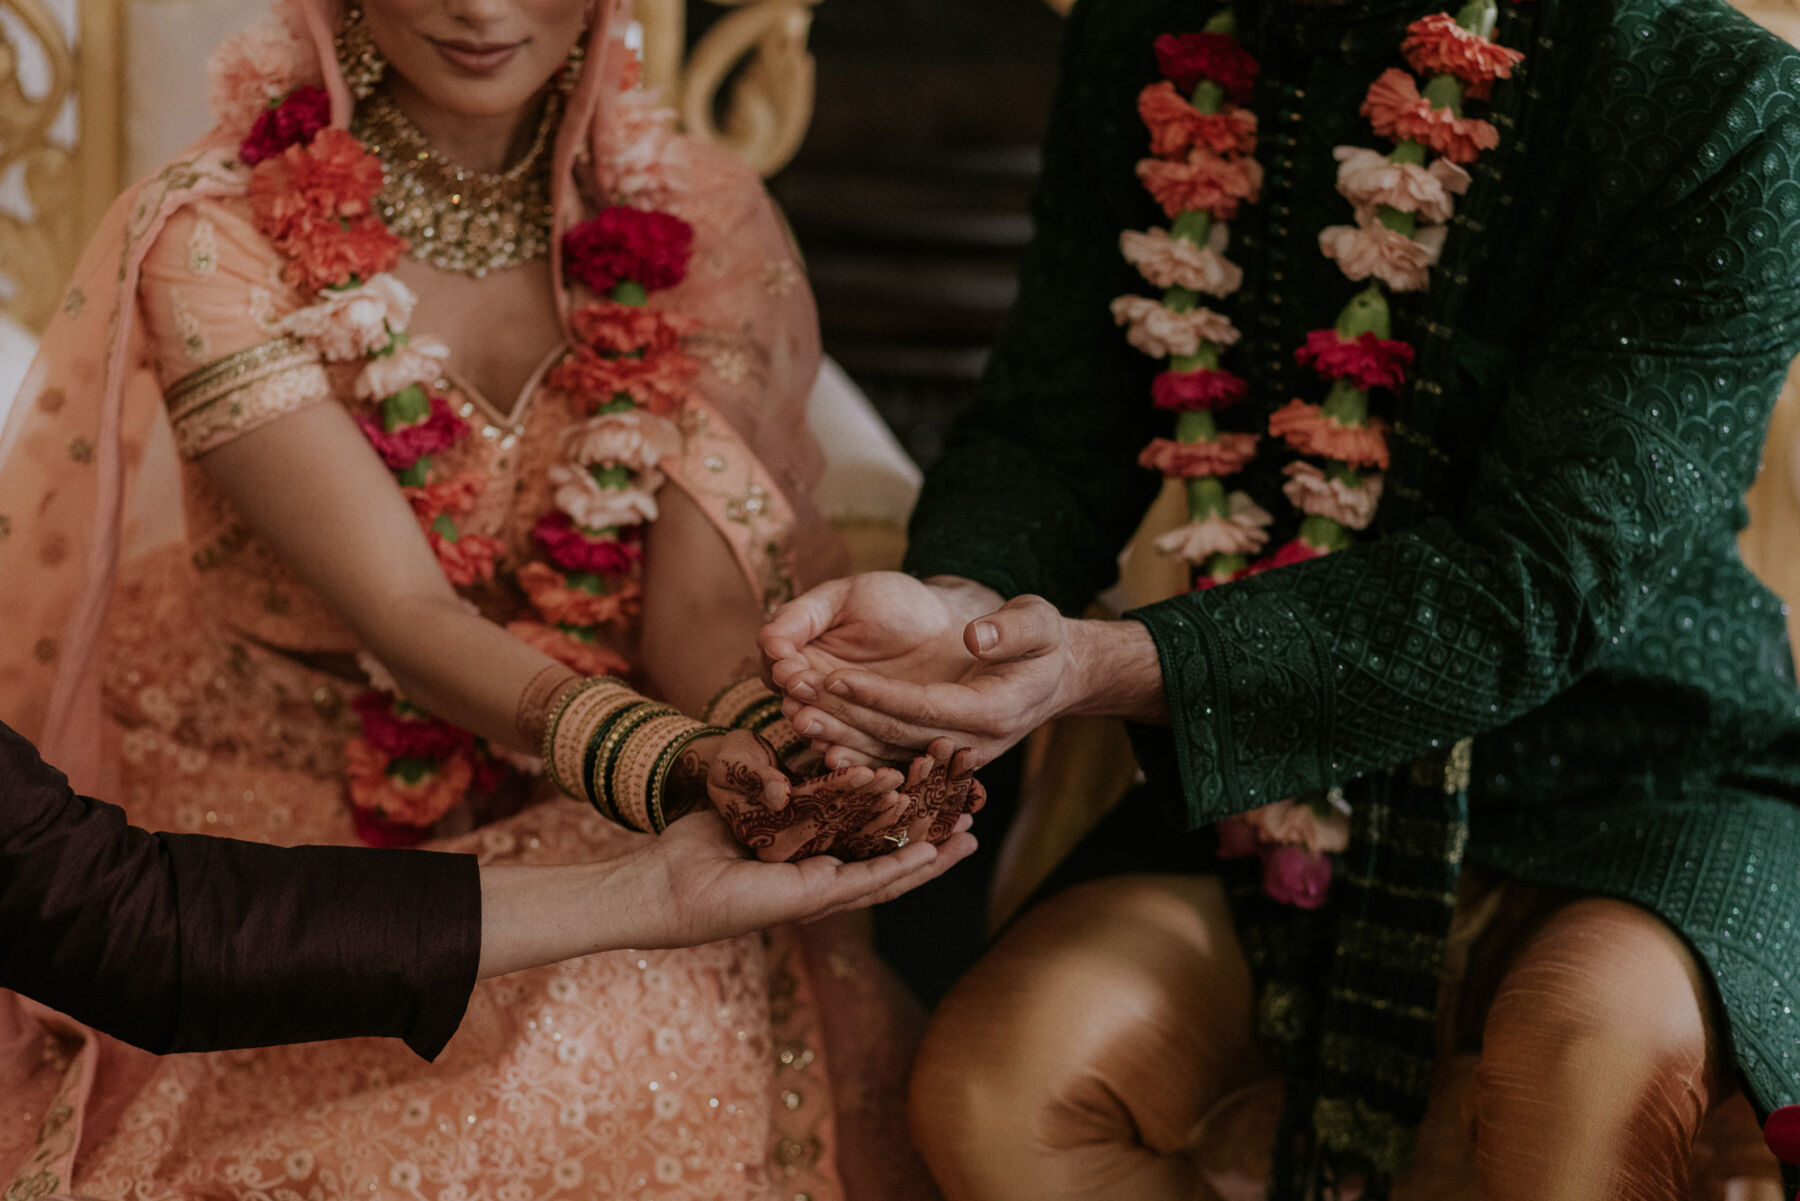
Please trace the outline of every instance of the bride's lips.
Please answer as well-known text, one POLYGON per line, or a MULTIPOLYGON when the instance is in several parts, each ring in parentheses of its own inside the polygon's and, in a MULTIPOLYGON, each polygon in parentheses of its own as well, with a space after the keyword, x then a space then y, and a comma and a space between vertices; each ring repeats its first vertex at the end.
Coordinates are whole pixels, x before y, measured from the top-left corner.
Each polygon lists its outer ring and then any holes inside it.
POLYGON ((430 38, 430 42, 442 57, 454 67, 468 74, 485 75, 497 72, 509 63, 524 42, 478 42, 430 38))

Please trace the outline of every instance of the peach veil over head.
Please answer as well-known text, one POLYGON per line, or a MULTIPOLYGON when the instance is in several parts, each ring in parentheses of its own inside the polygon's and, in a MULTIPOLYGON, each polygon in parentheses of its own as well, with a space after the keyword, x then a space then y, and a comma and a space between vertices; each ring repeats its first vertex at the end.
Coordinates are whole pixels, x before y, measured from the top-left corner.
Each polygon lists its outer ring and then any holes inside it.
MULTIPOLYGON (((106 796, 118 774, 101 718, 99 656, 103 621, 122 557, 177 528, 175 491, 137 486, 167 472, 172 452, 147 338, 135 301, 142 261, 171 214, 198 201, 244 194, 250 171, 236 160, 236 136, 216 128, 181 157, 119 197, 87 250, 0 435, 0 719, 28 736, 85 791, 106 796)), ((695 496, 726 536, 750 584, 765 604, 841 566, 839 544, 805 497, 822 470, 822 455, 807 429, 804 410, 819 364, 816 313, 796 271, 789 237, 751 170, 724 152, 669 134, 664 113, 645 94, 624 89, 634 52, 626 46, 627 0, 597 0, 583 63, 555 142, 553 266, 560 280, 560 233, 601 205, 622 201, 672 212, 695 227, 689 279, 656 300, 693 315, 735 349, 715 351, 735 361, 700 375, 692 405, 703 469, 667 462, 671 481, 695 496)), ((285 0, 276 10, 316 58, 336 126, 347 126, 353 104, 331 44, 342 14, 335 0, 285 0)), ((557 307, 566 328, 578 299, 559 286, 557 307)))

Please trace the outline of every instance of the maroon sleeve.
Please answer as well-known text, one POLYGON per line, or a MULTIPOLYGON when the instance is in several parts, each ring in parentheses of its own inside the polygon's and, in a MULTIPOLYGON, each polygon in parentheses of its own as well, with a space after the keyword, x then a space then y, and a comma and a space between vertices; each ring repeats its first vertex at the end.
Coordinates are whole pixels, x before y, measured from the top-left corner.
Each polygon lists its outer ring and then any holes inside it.
POLYGON ((420 1056, 433 1058, 456 1030, 476 975, 480 946, 480 882, 473 856, 331 847, 282 848, 198 835, 157 835, 128 825, 120 808, 74 794, 63 774, 44 763, 27 740, 0 723, 0 987, 12 989, 133 1044, 155 1052, 196 1051, 369 1035, 400 1037, 420 1056))

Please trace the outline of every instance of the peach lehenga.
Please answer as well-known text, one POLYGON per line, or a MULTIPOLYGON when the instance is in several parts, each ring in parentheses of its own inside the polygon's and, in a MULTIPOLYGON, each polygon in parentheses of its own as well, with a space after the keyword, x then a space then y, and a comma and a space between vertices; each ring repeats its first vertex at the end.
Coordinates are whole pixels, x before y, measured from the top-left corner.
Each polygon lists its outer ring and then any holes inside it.
MULTIPOLYGON (((880 1173, 880 1196, 929 1195, 905 1141, 897 1104, 915 1029, 890 980, 859 939, 828 923, 683 950, 604 954, 478 984, 459 1032, 433 1064, 394 1041, 374 1040, 152 1058, 11 994, 0 994, 0 1190, 10 1200, 67 1192, 102 1198, 662 1198, 703 1200, 862 1196, 859 1179, 880 1173), (875 1149, 880 1168, 851 1152, 875 1149)), ((88 790, 121 802, 138 825, 286 843, 354 842, 344 778, 357 645, 238 520, 191 457, 240 431, 344 391, 323 367, 265 351, 273 321, 305 302, 280 281, 276 255, 251 224, 231 141, 216 135, 119 201, 79 272, 0 442, 0 711, 88 790)), ((819 463, 800 416, 818 361, 814 311, 785 234, 751 174, 660 129, 640 99, 622 90, 621 4, 600 4, 585 69, 558 135, 555 186, 560 229, 601 197, 646 187, 697 230, 691 278, 666 298, 702 321, 688 348, 703 365, 667 475, 714 517, 755 591, 768 602, 829 568, 834 543, 803 497, 819 463)), ((468 527, 528 556, 530 520, 546 507, 544 471, 568 412, 542 401, 541 373, 511 412, 499 412, 452 377, 442 383, 478 434, 456 449, 489 478, 468 527)), ((465 832, 429 845, 505 862, 593 861, 622 853, 643 839, 538 785, 532 803, 511 815, 469 814, 465 832)), ((339 125, 350 107, 328 49, 337 14, 310 0, 287 16, 320 57, 339 125)), ((503 624, 520 598, 492 586, 467 597, 503 624)))

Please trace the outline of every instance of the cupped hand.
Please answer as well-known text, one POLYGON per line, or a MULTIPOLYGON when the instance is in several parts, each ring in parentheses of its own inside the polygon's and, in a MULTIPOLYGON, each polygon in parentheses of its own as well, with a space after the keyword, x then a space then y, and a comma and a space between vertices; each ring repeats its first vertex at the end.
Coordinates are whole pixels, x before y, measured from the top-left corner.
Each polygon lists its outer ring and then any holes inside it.
MULTIPOLYGON (((873 572, 822 584, 776 610, 759 636, 768 682, 785 696, 784 710, 791 717, 803 704, 816 700, 830 672, 852 668, 875 672, 890 678, 919 682, 953 681, 976 665, 962 641, 966 619, 999 604, 998 595, 980 585, 960 580, 922 581, 898 572, 873 572)), ((862 738, 827 760, 834 768, 853 762, 909 763, 916 751, 862 738)))
POLYGON ((1042 598, 1020 597, 970 622, 961 631, 969 666, 952 679, 917 681, 860 666, 843 666, 831 672, 811 702, 794 705, 790 717, 799 733, 826 747, 827 763, 839 761, 845 753, 890 756, 898 749, 910 757, 941 742, 965 749, 960 766, 966 772, 989 762, 1047 720, 1066 711, 1069 697, 1079 690, 1078 671, 1067 620, 1042 598))
POLYGON ((963 826, 937 847, 922 842, 874 859, 849 864, 826 855, 779 863, 758 862, 734 836, 718 814, 703 810, 673 822, 656 841, 618 862, 617 882, 629 890, 632 912, 662 917, 633 944, 645 948, 685 946, 711 942, 784 923, 810 921, 844 909, 859 908, 891 899, 940 875, 975 849, 975 840, 963 826))

